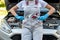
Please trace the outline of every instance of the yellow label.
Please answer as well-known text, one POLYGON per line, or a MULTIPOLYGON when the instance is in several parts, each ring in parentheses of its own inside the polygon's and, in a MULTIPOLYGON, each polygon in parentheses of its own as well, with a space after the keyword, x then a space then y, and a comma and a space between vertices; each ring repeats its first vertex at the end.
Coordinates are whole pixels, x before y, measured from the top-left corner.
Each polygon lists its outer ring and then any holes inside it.
POLYGON ((0 0, 0 19, 2 19, 6 16, 7 16, 8 13, 6 9, 5 1, 4 0, 0 0))

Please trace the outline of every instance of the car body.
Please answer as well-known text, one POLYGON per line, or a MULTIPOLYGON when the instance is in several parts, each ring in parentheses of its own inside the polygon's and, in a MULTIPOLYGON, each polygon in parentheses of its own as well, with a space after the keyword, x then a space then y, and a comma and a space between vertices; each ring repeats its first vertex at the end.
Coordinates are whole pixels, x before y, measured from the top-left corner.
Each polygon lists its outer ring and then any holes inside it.
MULTIPOLYGON (((8 14, 8 15, 4 17, 4 18, 0 20, 1 24, 0 27, 1 25, 0 30, 0 40, 21 40, 22 30, 22 24, 21 26, 22 22, 18 20, 9 12, 7 12, 8 14)), ((60 16, 58 12, 57 13, 57 9, 54 14, 50 16, 49 17, 48 19, 43 22, 43 32, 44 36, 43 34, 43 40, 60 40, 59 37, 60 39, 60 17, 59 19, 60 16)), ((6 0, 5 0, 6 4, 6 7, 8 11, 13 5, 18 4, 14 2, 11 3, 6 0)), ((49 11, 49 10, 45 8, 41 8, 41 12, 42 14, 40 15, 43 15, 49 11)), ((24 15, 24 11, 20 9, 19 8, 16 12, 17 14, 18 12, 18 14, 23 16, 24 15)), ((10 1, 11 1, 12 0, 10 0, 10 1)), ((19 1, 20 0, 18 0, 18 1, 19 1)))

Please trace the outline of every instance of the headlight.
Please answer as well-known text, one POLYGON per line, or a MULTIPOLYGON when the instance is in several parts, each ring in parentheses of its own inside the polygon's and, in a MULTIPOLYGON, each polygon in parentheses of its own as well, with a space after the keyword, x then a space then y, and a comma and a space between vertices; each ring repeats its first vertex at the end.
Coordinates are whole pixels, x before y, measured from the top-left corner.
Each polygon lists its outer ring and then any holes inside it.
POLYGON ((4 20, 4 19, 0 21, 0 29, 5 32, 7 33, 11 33, 12 32, 11 29, 7 23, 6 20, 4 20))
POLYGON ((9 33, 13 32, 9 29, 4 28, 6 27, 1 27, 1 30, 9 34, 9 33))

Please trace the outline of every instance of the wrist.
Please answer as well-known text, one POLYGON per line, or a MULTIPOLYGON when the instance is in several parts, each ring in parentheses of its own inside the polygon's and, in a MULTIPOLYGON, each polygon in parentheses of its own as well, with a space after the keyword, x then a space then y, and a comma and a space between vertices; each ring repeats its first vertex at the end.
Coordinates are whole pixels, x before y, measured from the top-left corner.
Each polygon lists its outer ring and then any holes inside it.
POLYGON ((15 18, 19 19, 19 15, 17 14, 16 13, 15 18))
POLYGON ((43 16, 49 17, 49 14, 48 13, 43 16))
POLYGON ((15 17, 18 17, 18 14, 16 14, 15 17))
POLYGON ((47 13, 44 15, 39 17, 38 19, 44 21, 42 20, 46 20, 49 16, 49 14, 47 13))

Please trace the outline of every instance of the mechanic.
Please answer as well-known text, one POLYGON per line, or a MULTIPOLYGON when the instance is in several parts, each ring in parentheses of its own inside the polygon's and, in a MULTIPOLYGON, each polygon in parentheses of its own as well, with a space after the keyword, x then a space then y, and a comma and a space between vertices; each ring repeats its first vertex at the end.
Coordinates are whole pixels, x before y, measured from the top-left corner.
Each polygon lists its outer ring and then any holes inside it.
POLYGON ((10 11, 12 14, 13 15, 18 19, 23 20, 22 23, 22 30, 23 28, 22 33, 22 40, 32 40, 30 39, 37 40, 42 40, 43 34, 43 21, 47 19, 48 17, 54 13, 55 9, 56 8, 54 8, 46 2, 42 0, 24 0, 26 1, 22 1, 20 2, 16 5, 10 9, 10 11), (49 9, 49 12, 42 16, 40 16, 40 8, 43 8, 44 7, 49 9), (23 9, 24 11, 24 16, 19 16, 15 11, 18 9, 23 9))

